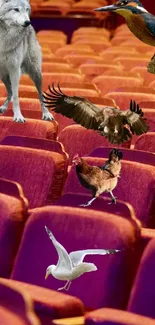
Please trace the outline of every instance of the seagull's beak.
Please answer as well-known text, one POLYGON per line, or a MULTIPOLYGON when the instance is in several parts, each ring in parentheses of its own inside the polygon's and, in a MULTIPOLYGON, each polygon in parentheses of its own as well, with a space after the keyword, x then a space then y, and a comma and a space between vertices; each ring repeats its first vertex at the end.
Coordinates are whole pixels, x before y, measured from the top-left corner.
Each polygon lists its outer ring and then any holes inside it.
POLYGON ((46 273, 45 278, 46 281, 47 277, 48 279, 49 273, 46 273))
POLYGON ((114 11, 118 9, 119 9, 117 5, 113 4, 115 5, 111 5, 98 8, 94 9, 94 11, 110 11, 108 12, 114 11))

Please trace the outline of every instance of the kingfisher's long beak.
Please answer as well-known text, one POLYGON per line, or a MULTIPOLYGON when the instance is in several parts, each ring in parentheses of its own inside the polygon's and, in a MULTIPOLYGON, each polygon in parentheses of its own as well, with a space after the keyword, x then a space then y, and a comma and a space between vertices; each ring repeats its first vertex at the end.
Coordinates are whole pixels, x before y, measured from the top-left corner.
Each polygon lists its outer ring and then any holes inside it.
POLYGON ((119 9, 117 5, 113 4, 115 5, 111 5, 98 8, 94 9, 94 11, 114 11, 118 9, 119 9))

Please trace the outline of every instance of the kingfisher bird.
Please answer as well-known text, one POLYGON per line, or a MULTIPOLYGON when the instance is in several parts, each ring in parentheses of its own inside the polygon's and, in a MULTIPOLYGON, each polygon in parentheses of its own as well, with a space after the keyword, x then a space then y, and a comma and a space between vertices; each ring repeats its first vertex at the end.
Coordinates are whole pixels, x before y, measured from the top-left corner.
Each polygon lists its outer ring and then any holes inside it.
MULTIPOLYGON (((147 44, 153 46, 155 46, 155 16, 148 12, 143 6, 140 2, 139 0, 118 0, 117 2, 111 5, 106 6, 95 9, 93 10, 98 11, 106 11, 115 12, 119 14, 125 18, 127 25, 130 30, 138 39, 147 44)), ((155 55, 151 58, 150 65, 152 61, 154 58, 155 60, 155 55)), ((148 71, 153 73, 155 73, 152 71, 148 71)))

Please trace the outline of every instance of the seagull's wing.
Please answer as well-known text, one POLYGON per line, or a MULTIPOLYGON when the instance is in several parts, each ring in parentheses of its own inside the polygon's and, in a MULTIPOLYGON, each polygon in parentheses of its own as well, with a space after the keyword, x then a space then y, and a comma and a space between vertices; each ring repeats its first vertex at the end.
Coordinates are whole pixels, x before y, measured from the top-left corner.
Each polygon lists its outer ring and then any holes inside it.
POLYGON ((72 265, 70 257, 66 250, 55 238, 51 231, 45 226, 46 231, 49 236, 49 237, 52 241, 58 254, 59 260, 58 258, 57 268, 68 268, 66 269, 70 270, 72 269, 72 265))
POLYGON ((68 96, 64 94, 60 88, 59 83, 58 86, 58 90, 55 89, 54 84, 52 84, 52 89, 48 86, 50 93, 45 92, 43 95, 44 99, 45 106, 49 108, 51 107, 54 112, 59 113, 69 118, 71 118, 77 123, 88 129, 92 129, 97 130, 99 125, 100 125, 100 118, 103 122, 104 116, 105 115, 101 114, 102 110, 90 102, 86 99, 82 97, 72 96, 68 96), (97 118, 96 114, 98 114, 97 118))
POLYGON ((82 250, 71 252, 69 255, 71 259, 73 266, 75 266, 81 263, 82 263, 83 260, 86 255, 103 255, 114 254, 118 252, 120 252, 120 250, 112 249, 88 249, 86 250, 82 250))
POLYGON ((124 111, 120 111, 120 115, 124 117, 124 123, 129 125, 130 128, 132 133, 138 135, 140 135, 147 132, 149 130, 149 126, 146 122, 146 119, 143 117, 144 115, 141 109, 140 109, 138 104, 136 104, 136 102, 131 100, 130 102, 130 106, 128 110, 124 111))

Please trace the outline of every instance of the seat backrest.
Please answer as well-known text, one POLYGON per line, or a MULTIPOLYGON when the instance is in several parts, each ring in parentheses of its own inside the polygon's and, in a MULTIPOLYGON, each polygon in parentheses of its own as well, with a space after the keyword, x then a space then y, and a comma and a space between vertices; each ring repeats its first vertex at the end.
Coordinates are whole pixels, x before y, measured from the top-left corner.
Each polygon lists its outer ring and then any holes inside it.
POLYGON ((155 95, 146 93, 142 93, 126 92, 118 92, 114 91, 106 94, 105 97, 114 99, 116 103, 120 108, 122 110, 124 110, 128 109, 129 105, 131 99, 134 100, 138 103, 140 103, 142 101, 155 101, 155 95))
POLYGON ((15 146, 31 148, 44 150, 48 151, 57 152, 64 156, 64 158, 66 161, 66 169, 68 165, 68 154, 65 152, 63 144, 58 141, 44 139, 38 138, 29 137, 15 136, 6 136, 8 137, 4 137, 0 142, 0 145, 4 145, 15 146))
POLYGON ((102 74, 107 70, 111 68, 114 70, 118 71, 122 69, 121 68, 122 66, 118 64, 113 64, 110 62, 107 64, 103 63, 89 64, 88 63, 82 64, 78 67, 85 76, 85 80, 89 80, 89 82, 92 81, 93 78, 97 77, 97 76, 102 74))
POLYGON ((65 158, 62 154, 55 152, 51 152, 43 150, 39 150, 30 148, 26 148, 9 146, 0 146, 0 177, 14 181, 18 182, 22 187, 25 195, 29 202, 30 209, 31 208, 50 204, 58 198, 61 193, 65 175, 66 175, 66 162, 65 158))
MULTIPOLYGON (((69 155, 69 164, 71 164, 73 158, 77 153, 81 156, 86 155, 88 155, 90 151, 91 151, 97 147, 103 145, 107 147, 113 147, 113 144, 112 144, 104 137, 95 131, 93 130, 88 130, 81 126, 76 124, 65 127, 58 136, 58 140, 63 143, 65 150, 69 155)), ((122 145, 127 145, 127 143, 129 148, 130 146, 130 141, 125 143, 122 145)))
POLYGON ((25 125, 24 123, 24 128, 22 123, 15 123, 12 119, 11 117, 0 117, 0 124, 1 132, 0 139, 4 138, 5 136, 12 135, 18 135, 34 137, 55 140, 56 138, 57 132, 57 128, 58 126, 56 121, 43 121, 39 120, 27 119, 25 125))
POLYGON ((138 104, 142 107, 140 108, 147 108, 152 109, 150 108, 154 109, 155 107, 155 101, 143 101, 138 104))
MULTIPOLYGON (((155 153, 147 152, 146 151, 145 146, 144 148, 142 144, 140 148, 144 150, 135 150, 123 148, 121 148, 121 150, 123 154, 123 160, 126 160, 133 161, 154 166, 155 164, 155 153)), ((88 156, 93 157, 107 158, 108 160, 109 152, 109 148, 105 147, 97 147, 99 148, 95 148, 92 152, 88 154, 88 156)), ((154 134, 154 141, 155 139, 155 132, 154 134)), ((138 138, 137 142, 138 142, 140 138, 138 138)), ((154 150, 155 152, 155 147, 154 150)), ((144 136, 145 138, 145 135, 144 136)))
POLYGON ((132 84, 133 87, 140 86, 143 84, 143 79, 138 78, 134 77, 116 76, 108 76, 102 75, 93 79, 92 81, 98 88, 101 91, 102 97, 110 91, 114 91, 119 87, 129 86, 132 84))
MULTIPOLYGON (((135 210, 136 216, 144 225, 148 225, 155 222, 153 209, 155 209, 155 167, 150 165, 146 165, 138 163, 131 161, 122 161, 121 179, 119 178, 117 186, 114 190, 114 195, 119 199, 123 201, 128 202, 132 205, 135 210)), ((76 171, 73 165, 68 174, 64 189, 64 193, 72 192, 75 193, 88 193, 88 189, 85 189, 80 183, 76 174, 76 171)), ((85 157, 84 159, 91 165, 103 166, 106 160, 102 158, 92 157, 85 157)), ((104 192, 102 196, 107 196, 104 192)))
POLYGON ((40 208, 33 212, 29 218, 25 228, 20 248, 16 260, 12 274, 12 278, 17 280, 35 284, 56 290, 62 284, 51 276, 45 283, 44 278, 47 266, 51 264, 56 264, 58 259, 57 253, 45 230, 45 225, 52 231, 58 242, 62 244, 68 252, 84 249, 97 248, 111 248, 124 249, 124 251, 110 256, 88 256, 85 261, 94 262, 98 268, 97 272, 91 272, 80 277, 74 280, 69 290, 70 294, 81 299, 87 308, 98 308, 105 305, 119 307, 125 306, 132 275, 130 264, 134 265, 133 260, 133 247, 137 239, 136 228, 132 225, 130 221, 114 215, 103 212, 89 210, 81 208, 73 208, 58 206, 50 206, 52 207, 40 208), (30 250, 30 243, 33 243, 30 250), (126 270, 124 273, 124 267, 126 270))
POLYGON ((143 78, 144 82, 144 86, 148 86, 151 82, 152 81, 154 80, 154 75, 148 72, 147 69, 147 65, 146 67, 142 66, 136 66, 138 67, 133 67, 131 70, 131 72, 139 73, 139 75, 143 78))
POLYGON ((151 239, 145 249, 141 259, 140 263, 134 282, 131 292, 128 304, 128 310, 138 314, 155 318, 154 299, 155 301, 155 283, 154 279, 155 269, 155 265, 154 261, 155 257, 155 239, 151 239))
POLYGON ((148 58, 143 58, 143 55, 141 58, 131 57, 118 57, 113 60, 113 63, 117 63, 117 62, 121 63, 124 67, 125 69, 130 70, 135 66, 147 66, 148 62, 148 58))
POLYGON ((24 322, 20 324, 29 325, 39 325, 40 323, 39 319, 37 317, 34 312, 33 307, 33 303, 31 298, 29 294, 23 289, 22 290, 22 286, 19 288, 12 284, 12 282, 7 279, 0 278, 0 305, 21 318, 22 319, 20 320, 24 322))
POLYGON ((90 312, 87 313, 85 319, 85 325, 93 325, 100 324, 115 325, 113 324, 122 325, 143 325, 145 324, 150 325, 154 325, 154 321, 152 318, 144 317, 144 316, 133 313, 126 311, 119 310, 108 308, 103 308, 90 312))
POLYGON ((83 82, 85 78, 84 74, 81 73, 75 69, 74 70, 76 71, 72 71, 60 72, 48 72, 42 73, 42 75, 43 81, 42 79, 43 87, 42 85, 43 90, 46 90, 48 87, 48 85, 52 85, 53 81, 55 83, 67 82, 74 83, 83 82))
POLYGON ((0 194, 0 277, 9 277, 13 266, 14 261, 20 242, 25 221, 28 215, 27 209, 24 209, 23 202, 19 199, 15 197, 1 193, 0 194))
POLYGON ((135 149, 138 150, 142 150, 151 152, 155 153, 155 132, 149 132, 146 134, 144 134, 139 137, 138 138, 135 144, 135 149))
POLYGON ((14 313, 7 309, 1 306, 0 307, 0 314, 1 324, 10 325, 10 324, 13 325, 40 325, 40 323, 36 318, 36 321, 29 323, 31 322, 26 321, 19 316, 18 314, 14 313))

